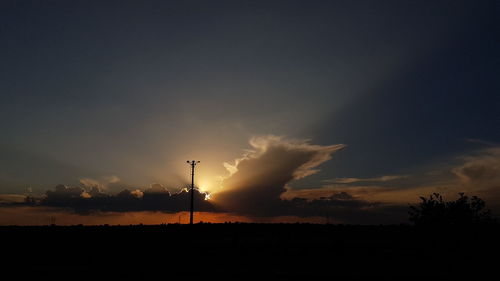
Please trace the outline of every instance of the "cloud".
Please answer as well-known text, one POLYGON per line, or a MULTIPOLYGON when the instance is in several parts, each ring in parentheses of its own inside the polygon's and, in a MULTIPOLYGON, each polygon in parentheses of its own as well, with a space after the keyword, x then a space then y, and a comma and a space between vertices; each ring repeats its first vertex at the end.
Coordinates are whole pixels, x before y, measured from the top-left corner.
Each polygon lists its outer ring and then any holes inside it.
POLYGON ((87 187, 102 186, 102 185, 99 181, 89 178, 82 178, 78 180, 83 186, 87 187))
POLYGON ((400 223, 405 221, 407 217, 407 204, 387 204, 371 200, 367 200, 343 191, 341 192, 330 192, 328 196, 312 199, 308 199, 299 197, 295 197, 289 200, 282 201, 283 206, 280 211, 283 214, 307 217, 322 217, 330 222, 336 223, 365 224, 383 223, 387 224, 400 223))
POLYGON ((130 191, 130 194, 135 197, 138 198, 142 198, 144 194, 141 190, 138 189, 130 191))
MULTIPOLYGON (((184 189, 172 194, 159 184, 153 184, 144 191, 139 189, 131 190, 125 189, 114 195, 102 192, 97 187, 93 187, 88 191, 81 187, 71 187, 63 185, 58 185, 52 190, 48 190, 45 197, 40 200, 39 205, 44 206, 66 208, 80 214, 89 214, 97 212, 118 212, 151 211, 176 212, 189 210, 190 194, 184 189)), ((209 201, 205 200, 206 194, 195 189, 194 200, 196 211, 215 211, 215 209, 209 201)))
POLYGON ((495 147, 499 146, 499 144, 494 142, 484 140, 480 139, 473 138, 469 138, 465 140, 472 143, 475 143, 483 145, 495 147))
POLYGON ((462 182, 467 184, 488 185, 496 185, 500 183, 500 148, 490 148, 492 149, 487 149, 475 155, 463 157, 465 161, 463 164, 453 169, 452 171, 462 182))
MULTIPOLYGON (((369 201, 345 191, 330 191, 319 197, 309 199, 296 196, 286 198, 285 195, 292 189, 288 186, 293 180, 300 179, 319 172, 318 166, 332 158, 332 154, 346 146, 341 144, 327 146, 313 145, 309 141, 289 140, 282 137, 270 136, 254 138, 249 142, 253 149, 246 152, 242 157, 235 160, 233 164, 224 163, 230 175, 223 179, 221 190, 212 194, 215 206, 221 210, 257 218, 279 216, 322 217, 336 223, 397 223, 405 220, 407 205, 386 205, 373 200, 369 201)), ((388 181, 394 178, 385 176, 383 179, 388 181)))
POLYGON ((347 184, 363 182, 385 182, 392 181, 405 178, 409 176, 407 175, 385 175, 385 176, 370 178, 338 178, 326 180, 324 182, 328 183, 341 184, 347 184))
POLYGON ((453 168, 452 173, 458 178, 461 188, 468 193, 475 193, 487 201, 492 203, 497 210, 500 211, 500 146, 497 146, 482 150, 472 155, 468 155, 460 158, 464 161, 462 164, 453 168))
POLYGON ((120 184, 120 178, 114 175, 110 175, 112 176, 107 176, 103 177, 100 179, 95 179, 87 177, 81 178, 80 177, 79 181, 84 187, 91 188, 97 188, 100 190, 104 190, 110 188, 108 187, 116 186, 119 182, 120 184))
POLYGON ((124 190, 123 190, 116 195, 117 198, 132 199, 138 198, 142 198, 144 194, 144 192, 138 189, 130 191, 131 190, 126 189, 124 190))
POLYGON ((418 203, 420 196, 425 196, 437 192, 450 199, 457 197, 459 192, 464 192, 469 195, 479 196, 487 202, 487 206, 492 209, 494 214, 500 212, 500 146, 468 152, 450 162, 435 164, 431 167, 421 168, 410 176, 386 176, 374 178, 339 178, 325 181, 326 184, 321 187, 297 190, 290 188, 281 197, 288 200, 295 198, 304 198, 311 201, 344 192, 351 195, 354 199, 370 202, 376 202, 388 206, 404 205, 408 203, 418 203))
POLYGON ((0 194, 0 205, 4 205, 17 204, 26 202, 26 197, 25 195, 17 194, 0 194))
POLYGON ((112 175, 110 176, 104 177, 105 180, 109 183, 116 183, 120 182, 120 178, 116 177, 118 176, 112 175))
POLYGON ((81 196, 85 193, 86 193, 84 189, 80 187, 71 187, 64 185, 61 184, 56 186, 54 190, 50 190, 46 192, 47 197, 49 200, 53 200, 55 201, 61 199, 71 199, 75 198, 88 197, 86 196, 81 196))
POLYGON ((163 185, 156 183, 150 185, 152 186, 144 191, 146 193, 152 194, 150 193, 157 194, 169 194, 169 192, 163 185))
POLYGON ((215 203, 224 210, 249 214, 265 214, 270 215, 276 212, 282 205, 281 194, 286 191, 285 185, 293 180, 303 178, 318 172, 318 166, 331 158, 332 154, 346 146, 341 144, 327 146, 313 145, 307 141, 291 140, 275 136, 251 138, 250 143, 253 149, 249 151, 242 157, 235 160, 234 164, 224 163, 230 175, 224 178, 222 184, 223 188, 211 195, 215 203))

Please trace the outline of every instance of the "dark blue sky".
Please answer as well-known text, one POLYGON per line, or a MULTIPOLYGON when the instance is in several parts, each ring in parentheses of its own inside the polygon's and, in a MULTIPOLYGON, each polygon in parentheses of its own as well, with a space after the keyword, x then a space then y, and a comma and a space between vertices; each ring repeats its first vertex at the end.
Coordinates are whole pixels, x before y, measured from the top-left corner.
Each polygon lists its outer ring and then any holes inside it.
POLYGON ((495 10, 484 5, 482 9, 470 10, 471 14, 450 33, 448 38, 438 44, 428 53, 378 86, 339 111, 332 114, 331 118, 319 125, 315 131, 327 143, 333 139, 350 145, 351 151, 337 157, 342 164, 335 168, 338 173, 356 171, 367 177, 382 173, 396 173, 407 168, 441 160, 445 157, 456 156, 478 147, 478 143, 469 140, 482 140, 495 143, 500 142, 500 107, 499 58, 498 49, 499 43, 497 15, 495 10))
POLYGON ((342 143, 348 146, 321 167, 323 172, 303 180, 301 184, 319 186, 323 179, 338 177, 371 177, 406 172, 416 167, 465 153, 479 146, 472 139, 500 143, 499 58, 499 5, 494 1, 2 1, 0 8, 0 124, 3 133, 0 142, 0 184, 3 192, 23 191, 27 186, 40 186, 40 190, 58 183, 74 183, 85 177, 97 178, 115 175, 127 184, 146 185, 152 182, 173 183, 184 170, 183 162, 188 158, 201 158, 206 167, 202 175, 209 181, 225 172, 222 162, 239 157, 251 137, 269 134, 311 139, 313 143, 325 145, 342 143))

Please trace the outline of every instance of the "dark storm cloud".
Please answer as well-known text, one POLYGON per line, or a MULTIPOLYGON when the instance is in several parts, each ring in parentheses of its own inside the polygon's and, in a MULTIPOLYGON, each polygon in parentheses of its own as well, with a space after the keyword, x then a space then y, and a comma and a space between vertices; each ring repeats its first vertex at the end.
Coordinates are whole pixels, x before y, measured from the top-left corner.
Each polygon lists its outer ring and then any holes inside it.
POLYGON ((282 201, 280 213, 288 215, 303 216, 316 216, 327 218, 330 222, 337 223, 362 224, 369 224, 384 223, 388 224, 405 222, 407 218, 407 212, 408 206, 404 204, 385 204, 378 202, 368 201, 351 195, 345 192, 333 193, 330 197, 322 197, 318 199, 310 200, 302 198, 295 198, 291 200, 282 201))
MULTIPOLYGON (((63 185, 58 185, 53 189, 55 190, 48 190, 46 193, 46 200, 56 202, 61 200, 65 200, 79 198, 86 198, 90 196, 88 193, 86 193, 84 189, 80 187, 70 187, 63 185)), ((92 189, 91 191, 92 193, 96 193, 96 191, 92 189)))
MULTIPOLYGON (((172 194, 159 184, 155 184, 151 187, 143 191, 139 190, 131 190, 125 189, 115 195, 105 193, 94 187, 87 191, 81 187, 70 187, 63 185, 56 186, 54 190, 50 190, 46 192, 46 196, 38 203, 43 206, 57 207, 70 209, 77 213, 84 214, 90 214, 94 212, 121 212, 144 211, 153 211, 176 212, 185 211, 189 210, 189 204, 190 194, 185 190, 172 194)), ((194 201, 197 211, 214 211, 214 207, 205 198, 207 195, 196 190, 194 195, 194 201)))

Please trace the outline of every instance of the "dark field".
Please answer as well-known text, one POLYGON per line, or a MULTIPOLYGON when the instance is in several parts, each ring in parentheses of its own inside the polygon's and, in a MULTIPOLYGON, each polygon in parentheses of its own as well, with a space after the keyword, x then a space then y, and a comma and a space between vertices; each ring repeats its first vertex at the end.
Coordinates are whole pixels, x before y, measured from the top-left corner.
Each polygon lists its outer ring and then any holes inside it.
POLYGON ((2 273, 22 277, 39 277, 77 279, 93 279, 98 277, 179 280, 185 277, 251 279, 269 277, 280 280, 298 276, 301 280, 321 279, 340 280, 379 277, 396 280, 440 278, 446 280, 458 277, 476 278, 496 273, 500 263, 498 262, 500 230, 498 226, 460 228, 452 229, 420 229, 409 226, 350 226, 295 224, 200 224, 192 226, 184 225, 135 226, 92 226, 0 227, 2 242, 2 273))

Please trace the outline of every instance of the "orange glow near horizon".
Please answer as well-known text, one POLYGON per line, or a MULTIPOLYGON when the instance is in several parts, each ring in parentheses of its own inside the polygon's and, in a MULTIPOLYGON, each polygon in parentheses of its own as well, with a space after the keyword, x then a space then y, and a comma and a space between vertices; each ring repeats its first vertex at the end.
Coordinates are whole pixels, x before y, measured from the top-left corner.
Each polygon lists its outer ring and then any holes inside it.
MULTIPOLYGON (((111 225, 134 225, 143 224, 147 225, 164 224, 173 224, 178 223, 185 224, 189 223, 189 212, 168 213, 154 212, 130 212, 120 213, 116 212, 104 213, 99 213, 88 215, 82 215, 64 212, 56 208, 30 207, 18 207, 14 208, 0 208, 0 225, 49 225, 54 217, 56 225, 102 225, 106 224, 111 225)), ((229 213, 195 212, 194 217, 195 224, 200 222, 211 223, 240 222, 249 223, 325 223, 325 218, 319 217, 302 217, 290 216, 268 217, 251 217, 229 213)))

